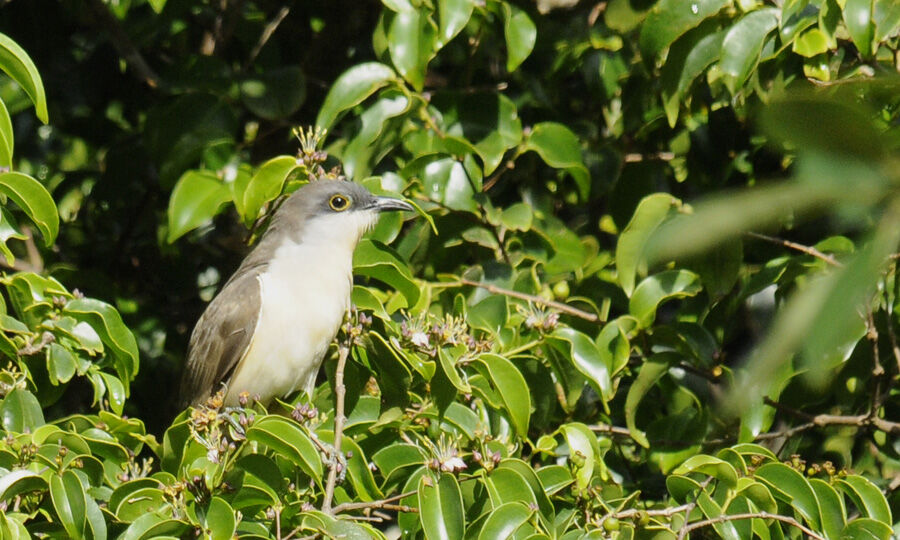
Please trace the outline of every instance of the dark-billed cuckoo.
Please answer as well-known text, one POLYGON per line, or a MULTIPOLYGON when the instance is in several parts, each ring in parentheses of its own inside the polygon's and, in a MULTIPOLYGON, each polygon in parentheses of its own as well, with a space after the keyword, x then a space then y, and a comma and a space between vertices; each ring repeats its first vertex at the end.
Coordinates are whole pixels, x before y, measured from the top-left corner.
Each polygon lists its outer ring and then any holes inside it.
POLYGON ((307 184, 288 197, 275 213, 266 232, 201 316, 191 336, 187 363, 181 386, 182 406, 200 403, 222 387, 225 393, 225 405, 235 406, 242 391, 265 403, 276 397, 283 397, 300 388, 311 396, 320 365, 349 308, 352 285, 352 256, 361 236, 376 223, 380 212, 390 210, 413 210, 412 206, 401 200, 375 196, 360 185, 345 180, 319 180, 307 184))

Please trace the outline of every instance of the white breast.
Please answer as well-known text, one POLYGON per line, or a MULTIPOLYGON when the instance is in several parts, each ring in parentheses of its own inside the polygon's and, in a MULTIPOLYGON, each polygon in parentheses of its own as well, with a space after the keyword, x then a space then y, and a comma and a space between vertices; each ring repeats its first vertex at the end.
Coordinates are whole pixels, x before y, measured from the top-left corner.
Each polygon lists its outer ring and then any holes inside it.
POLYGON ((266 272, 258 277, 261 290, 261 313, 248 351, 239 364, 228 385, 226 404, 235 405, 240 392, 247 391, 252 396, 284 396, 298 389, 304 389, 311 395, 321 362, 336 334, 348 308, 352 282, 352 250, 356 242, 346 247, 325 242, 299 243, 288 241, 278 248, 266 272))

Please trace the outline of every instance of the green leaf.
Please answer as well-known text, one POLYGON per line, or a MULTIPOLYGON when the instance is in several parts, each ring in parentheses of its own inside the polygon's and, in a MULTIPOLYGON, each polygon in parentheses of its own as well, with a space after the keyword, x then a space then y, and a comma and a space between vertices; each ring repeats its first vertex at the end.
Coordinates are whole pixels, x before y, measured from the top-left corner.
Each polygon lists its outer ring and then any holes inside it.
POLYGON ((419 288, 414 281, 407 265, 393 249, 379 242, 369 239, 363 239, 359 243, 354 253, 353 261, 354 269, 354 274, 372 277, 392 287, 402 294, 406 301, 408 306, 415 306, 418 300, 420 292, 419 288))
POLYGON ((692 28, 696 27, 705 19, 715 14, 724 7, 730 4, 730 0, 693 0, 689 2, 682 0, 660 0, 649 12, 641 28, 639 42, 641 50, 647 60, 653 59, 680 36, 692 28))
POLYGON ((71 352, 57 343, 51 343, 47 349, 47 370, 52 384, 66 383, 73 377, 76 371, 77 364, 75 359, 71 352))
POLYGON ((664 107, 670 127, 675 127, 681 103, 681 99, 692 83, 705 69, 719 58, 722 51, 722 42, 725 36, 725 32, 718 29, 718 25, 704 23, 679 38, 671 47, 660 73, 662 98, 664 107))
POLYGON ((643 363, 637 377, 628 392, 624 409, 627 427, 633 439, 645 448, 649 448, 649 442, 644 432, 636 427, 636 418, 638 407, 645 396, 661 377, 668 371, 669 363, 660 355, 655 355, 643 363))
POLYGON ((438 46, 443 47, 459 33, 467 24, 471 16, 475 6, 475 0, 438 0, 439 26, 438 46))
POLYGON ((417 491, 418 496, 419 518, 427 540, 455 540, 463 538, 465 527, 465 518, 460 488, 455 478, 449 474, 442 474, 438 480, 427 474, 420 478, 417 491))
POLYGON ((854 44, 863 58, 868 58, 872 56, 874 52, 873 46, 874 42, 875 25, 872 19, 872 0, 846 0, 843 10, 843 18, 849 34, 854 44))
POLYGON ((868 518, 857 518, 846 525, 841 533, 840 540, 888 540, 894 537, 892 528, 888 524, 868 518))
POLYGON ((519 436, 523 437, 527 436, 531 410, 531 400, 529 387, 520 371, 506 358, 496 354, 485 353, 480 355, 476 359, 487 371, 486 376, 499 393, 505 409, 508 413, 513 426, 519 436))
POLYGON ((108 304, 98 300, 89 298, 69 300, 62 312, 78 320, 88 323, 100 336, 104 344, 113 353, 115 369, 124 386, 127 396, 130 381, 137 375, 139 364, 138 347, 134 336, 126 326, 117 310, 108 304))
POLYGON ((224 204, 232 199, 231 192, 227 185, 220 180, 215 172, 203 170, 191 170, 184 173, 177 181, 171 195, 167 211, 168 221, 168 229, 167 242, 172 243, 186 233, 211 221, 213 217, 220 212, 224 204))
POLYGON ((789 504, 799 512, 815 529, 819 529, 819 522, 820 508, 814 492, 808 481, 797 471, 781 463, 767 463, 758 468, 754 473, 754 477, 762 481, 770 487, 777 498, 789 504))
POLYGON ((47 489, 47 482, 44 477, 32 471, 25 469, 21 469, 3 473, 0 477, 0 501, 12 501, 17 495, 34 491, 43 491, 47 489))
POLYGON ((649 240, 656 229, 662 223, 680 207, 680 201, 667 193, 656 193, 647 196, 640 201, 631 218, 619 237, 616 247, 616 256, 617 278, 626 295, 630 297, 633 292, 637 276, 645 276, 647 272, 645 253, 649 240))
POLYGON ((39 72, 33 62, 24 50, 5 34, 0 34, 0 68, 10 76, 28 95, 35 107, 35 113, 44 124, 48 123, 48 114, 45 93, 39 72))
POLYGON ((529 56, 535 45, 537 33, 536 27, 526 12, 507 2, 503 2, 504 30, 507 49, 507 71, 511 73, 516 70, 523 61, 529 56))
POLYGON ((875 32, 874 39, 877 44, 884 40, 900 27, 900 5, 892 0, 874 0, 872 6, 872 19, 875 25, 875 32))
POLYGON ((0 404, 0 415, 4 429, 10 432, 21 433, 39 427, 45 423, 41 407, 36 397, 29 391, 18 387, 11 390, 0 404))
POLYGON ((507 297, 499 295, 491 295, 485 297, 476 304, 468 308, 466 312, 466 318, 471 327, 484 330, 494 335, 499 335, 506 325, 509 317, 509 310, 507 297))
POLYGON ((509 502, 496 507, 491 511, 480 532, 478 538, 480 540, 507 538, 513 538, 516 530, 529 520, 533 513, 526 505, 520 502, 509 502))
POLYGON ((369 62, 354 66, 339 76, 327 94, 316 120, 316 126, 325 129, 330 129, 342 112, 360 103, 379 89, 387 84, 395 75, 394 71, 389 67, 377 62, 369 62))
POLYGON ((285 418, 277 416, 264 416, 256 421, 247 431, 246 435, 248 440, 264 444, 277 453, 301 468, 310 477, 317 480, 321 480, 323 476, 323 466, 317 449, 311 440, 296 424, 285 418))
POLYGON ((808 30, 793 41, 792 48, 793 52, 807 58, 811 58, 819 54, 825 53, 829 49, 827 38, 818 27, 808 30))
POLYGON ((269 70, 259 74, 255 74, 241 81, 240 86, 242 101, 252 113, 266 120, 273 120, 286 119, 298 110, 306 99, 306 79, 301 67, 288 65, 269 70))
POLYGON ((595 469, 599 464, 599 475, 602 479, 607 475, 602 459, 603 448, 601 449, 596 436, 584 424, 573 422, 562 425, 559 430, 563 435, 569 448, 569 455, 568 459, 570 466, 574 469, 576 486, 579 491, 584 491, 590 485, 595 474, 595 469))
POLYGON ((732 95, 737 94, 742 88, 751 71, 758 63, 764 40, 771 31, 778 26, 778 8, 762 8, 751 12, 743 17, 729 29, 724 38, 719 66, 724 76, 725 83, 732 95))
POLYGON ((436 154, 424 156, 412 162, 402 172, 404 176, 412 176, 418 174, 421 178, 424 190, 430 198, 441 203, 453 210, 477 211, 477 204, 473 198, 477 188, 480 192, 480 179, 470 177, 463 163, 455 159, 436 154), (473 185, 477 179, 479 182, 478 186, 473 185))
POLYGON ((30 176, 16 172, 7 172, 0 174, 0 193, 8 197, 35 223, 43 238, 45 246, 50 247, 56 238, 59 226, 59 217, 55 203, 46 188, 39 182, 30 176))
POLYGON ((411 7, 404 9, 392 15, 388 30, 388 46, 392 62, 401 76, 405 79, 418 91, 422 91, 428 64, 435 54, 438 46, 438 31, 425 9, 418 9, 411 7))
MULTIPOLYGON (((345 175, 349 178, 358 180, 369 175, 372 169, 396 143, 397 136, 392 136, 392 130, 385 131, 392 124, 391 120, 406 113, 410 109, 411 101, 407 96, 400 94, 382 96, 360 115, 361 128, 357 134, 341 152, 345 175)), ((391 91, 383 94, 393 94, 391 91)), ((399 219, 399 214, 393 214, 399 219)))
POLYGON ((550 167, 564 169, 574 178, 581 199, 586 200, 590 194, 591 182, 589 173, 583 162, 580 143, 576 135, 567 127, 562 124, 554 122, 544 122, 534 125, 525 140, 525 149, 535 151, 550 167))
POLYGON ((564 341, 567 345, 567 353, 573 364, 589 381, 602 398, 606 408, 606 402, 612 399, 614 393, 611 381, 611 366, 605 362, 604 356, 596 345, 588 336, 569 327, 561 326, 550 335, 554 338, 564 341))
POLYGON ((698 275, 686 270, 667 270, 644 279, 635 289, 630 299, 629 306, 630 313, 636 318, 640 326, 644 328, 650 327, 654 322, 658 306, 668 300, 697 295, 702 289, 698 275))
POLYGON ((168 0, 147 0, 153 10, 157 14, 161 13, 167 1, 168 0))
MULTIPOLYGON (((351 437, 343 437, 342 442, 342 451, 350 456, 347 461, 347 471, 351 485, 352 485, 357 499, 363 501, 372 501, 383 498, 383 494, 377 485, 368 464, 369 463, 364 452, 356 442, 351 437)), ((317 434, 321 440, 329 444, 333 444, 333 430, 319 430, 317 434)))
POLYGON ((685 475, 690 473, 697 472, 711 476, 716 478, 722 482, 729 488, 734 488, 737 484, 738 476, 733 466, 724 460, 711 456, 702 454, 691 457, 670 473, 678 475, 685 475))
POLYGON ((77 539, 84 538, 86 519, 85 511, 86 501, 85 488, 73 470, 65 470, 61 476, 55 474, 50 476, 50 493, 54 510, 70 538, 77 539))
POLYGON ((110 374, 102 372, 100 374, 106 387, 106 394, 111 410, 117 414, 121 414, 123 409, 126 396, 125 389, 120 379, 110 374))
POLYGON ((14 133, 10 115, 4 103, 0 99, 0 167, 11 168, 14 149, 14 133))
POLYGON ((231 540, 235 533, 236 524, 235 521, 235 511, 231 508, 229 504, 219 497, 213 497, 210 503, 206 516, 206 526, 209 532, 209 536, 211 540, 231 540))
POLYGON ((820 479, 810 479, 810 484, 815 494, 820 506, 820 517, 823 531, 827 538, 839 538, 846 522, 846 510, 842 499, 831 485, 820 479))
POLYGON ((516 470, 509 468, 497 468, 486 477, 485 486, 491 500, 491 504, 496 507, 509 502, 518 502, 530 505, 537 505, 537 500, 533 491, 524 477, 516 470))
POLYGON ((525 203, 516 203, 502 210, 500 220, 504 227, 511 230, 520 231, 527 231, 531 229, 533 218, 533 214, 531 206, 525 203))
POLYGON ((241 215, 245 224, 249 225, 255 222, 258 217, 263 206, 277 198, 282 192, 284 184, 290 175, 299 167, 298 160, 291 156, 279 156, 269 160, 262 165, 252 177, 246 187, 241 198, 241 204, 236 204, 236 208, 241 215))
POLYGON ((545 492, 548 496, 554 494, 572 483, 574 479, 570 471, 566 467, 559 465, 548 465, 540 468, 536 472, 540 482, 543 487, 545 492))
POLYGON ((157 512, 152 513, 147 513, 136 519, 125 531, 119 538, 121 540, 140 540, 156 538, 163 536, 181 537, 191 527, 185 522, 172 519, 168 516, 157 512))
POLYGON ((890 508, 881 490, 865 477, 857 475, 848 475, 836 480, 835 484, 851 498, 858 509, 870 518, 885 523, 893 523, 891 512, 890 508))

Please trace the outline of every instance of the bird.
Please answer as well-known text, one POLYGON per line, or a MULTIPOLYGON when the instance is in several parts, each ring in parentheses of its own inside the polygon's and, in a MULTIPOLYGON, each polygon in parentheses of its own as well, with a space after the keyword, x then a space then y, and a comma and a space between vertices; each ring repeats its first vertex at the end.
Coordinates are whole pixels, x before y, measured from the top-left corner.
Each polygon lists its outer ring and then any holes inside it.
POLYGON ((198 405, 220 390, 224 392, 224 406, 234 407, 242 403, 241 394, 266 404, 276 397, 284 397, 300 389, 311 397, 320 366, 350 306, 353 253, 362 235, 376 224, 380 213, 386 211, 414 211, 413 205, 399 199, 376 196, 361 185, 344 179, 320 179, 308 183, 287 197, 274 213, 267 229, 221 290, 208 305, 193 329, 180 390, 182 407, 198 405))

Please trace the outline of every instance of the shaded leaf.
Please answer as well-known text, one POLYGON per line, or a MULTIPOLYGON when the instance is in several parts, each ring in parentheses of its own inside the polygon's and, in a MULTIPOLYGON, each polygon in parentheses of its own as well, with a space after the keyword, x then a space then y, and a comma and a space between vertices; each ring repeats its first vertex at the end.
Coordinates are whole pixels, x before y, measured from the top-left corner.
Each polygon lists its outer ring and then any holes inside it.
POLYGON ((375 62, 359 64, 342 73, 334 83, 326 96, 316 120, 316 126, 325 129, 330 129, 342 112, 360 103, 380 88, 387 84, 395 75, 393 70, 386 65, 375 62))
POLYGON ((639 41, 641 50, 648 60, 652 59, 684 33, 700 24, 705 19, 713 15, 730 3, 728 0, 692 0, 688 2, 681 0, 659 0, 649 12, 641 28, 639 41))
POLYGON ((455 478, 449 474, 442 474, 438 480, 426 474, 419 479, 417 492, 420 522, 428 540, 455 540, 463 537, 465 525, 463 504, 459 486, 455 478))
POLYGON ((530 54, 536 41, 537 29, 527 13, 509 3, 502 3, 504 19, 504 31, 507 49, 507 72, 513 72, 530 54))
POLYGON ((58 233, 59 225, 59 217, 55 203, 46 188, 39 182, 30 176, 16 172, 5 172, 0 175, 0 193, 10 198, 35 224, 40 232, 47 247, 52 245, 58 233))
POLYGON ((10 76, 28 95, 35 107, 35 113, 44 124, 48 123, 48 116, 45 92, 39 72, 27 53, 15 42, 4 34, 0 34, 0 68, 10 76))
POLYGON ((191 170, 183 174, 176 183, 171 195, 167 212, 168 220, 168 228, 167 241, 171 243, 190 231, 211 221, 213 217, 220 212, 224 204, 232 199, 231 192, 226 184, 221 181, 215 172, 202 170, 191 170))

